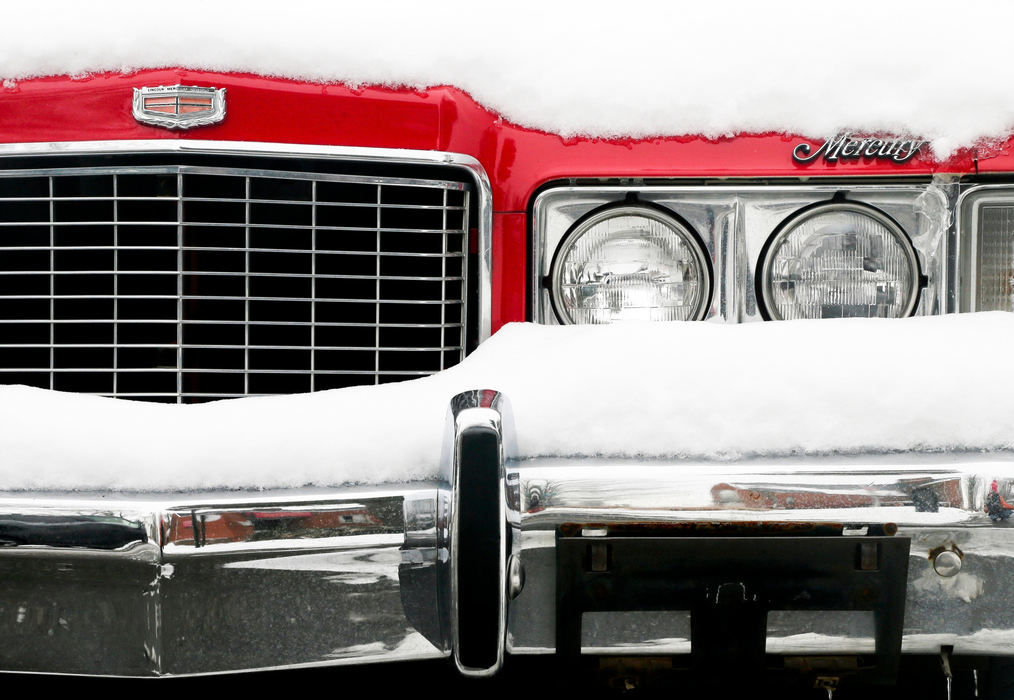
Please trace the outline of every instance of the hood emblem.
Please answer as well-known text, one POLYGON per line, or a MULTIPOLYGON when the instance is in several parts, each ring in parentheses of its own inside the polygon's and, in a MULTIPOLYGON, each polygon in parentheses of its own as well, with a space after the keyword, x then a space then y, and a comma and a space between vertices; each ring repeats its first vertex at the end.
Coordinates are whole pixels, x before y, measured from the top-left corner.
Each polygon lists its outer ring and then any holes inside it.
POLYGON ((885 160, 897 163, 904 163, 912 159, 928 141, 909 138, 860 136, 845 132, 826 139, 822 145, 815 147, 808 143, 800 143, 795 146, 792 152, 793 161, 802 164, 807 164, 822 156, 825 162, 834 163, 840 160, 885 160))
POLYGON ((224 118, 226 112, 224 88, 173 85, 165 86, 133 88, 133 115, 139 122, 171 129, 186 129, 220 123, 224 118))

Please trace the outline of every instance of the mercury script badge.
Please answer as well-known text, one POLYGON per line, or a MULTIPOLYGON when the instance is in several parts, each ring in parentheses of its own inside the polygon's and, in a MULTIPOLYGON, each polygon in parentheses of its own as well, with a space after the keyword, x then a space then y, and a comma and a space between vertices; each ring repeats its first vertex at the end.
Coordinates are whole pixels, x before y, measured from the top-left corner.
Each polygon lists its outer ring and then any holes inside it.
POLYGON ((186 129, 218 123, 224 119, 226 113, 224 88, 173 85, 165 86, 134 88, 133 93, 133 115, 139 122, 171 129, 186 129))
POLYGON ((905 163, 914 157, 927 141, 908 138, 890 137, 861 137, 845 132, 826 139, 822 145, 815 148, 810 143, 801 143, 795 146, 792 152, 793 161, 804 164, 809 163, 822 156, 825 162, 833 163, 839 160, 857 160, 861 159, 886 160, 898 163, 905 163))

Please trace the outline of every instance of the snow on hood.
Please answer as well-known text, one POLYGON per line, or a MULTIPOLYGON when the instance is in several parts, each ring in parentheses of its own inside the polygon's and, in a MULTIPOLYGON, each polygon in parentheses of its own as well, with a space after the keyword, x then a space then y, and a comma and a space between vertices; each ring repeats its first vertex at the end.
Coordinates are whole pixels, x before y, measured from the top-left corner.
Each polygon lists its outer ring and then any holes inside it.
POLYGON ((1005 136, 1014 124, 1014 45, 1004 34, 1014 23, 1014 4, 1006 2, 942 2, 938 0, 850 0, 846 3, 781 0, 678 3, 662 1, 474 3, 462 0, 347 3, 303 0, 137 3, 130 0, 79 1, 39 0, 6 7, 0 25, 0 77, 10 91, 25 77, 172 67, 248 72, 322 82, 420 87, 448 84, 463 88, 481 103, 515 123, 559 134, 610 137, 692 134, 716 137, 738 133, 789 132, 819 139, 845 129, 916 135, 929 139, 935 155, 945 158, 958 147, 1005 136))
POLYGON ((398 384, 180 406, 142 403, 14 386, 0 387, 0 489, 117 489, 138 490, 281 487, 393 482, 436 477, 448 400, 463 389, 490 388, 505 391, 514 408, 520 456, 602 455, 726 459, 756 455, 851 453, 866 451, 1014 449, 1014 314, 997 312, 900 320, 818 320, 729 325, 706 323, 635 323, 606 326, 549 327, 515 323, 504 328, 458 366, 434 376, 398 384))

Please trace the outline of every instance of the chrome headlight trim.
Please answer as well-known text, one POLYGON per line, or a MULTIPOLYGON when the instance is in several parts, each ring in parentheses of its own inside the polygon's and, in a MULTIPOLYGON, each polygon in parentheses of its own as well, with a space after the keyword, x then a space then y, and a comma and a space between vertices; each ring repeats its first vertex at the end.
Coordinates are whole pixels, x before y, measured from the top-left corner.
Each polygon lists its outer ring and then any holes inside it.
POLYGON ((567 325, 575 324, 563 303, 563 294, 561 277, 562 265, 568 253, 579 240, 596 226, 609 219, 628 216, 652 219, 671 229, 684 243, 691 252, 699 270, 701 290, 694 311, 687 320, 699 321, 704 318, 710 305, 713 288, 714 273, 700 237, 689 224, 683 222, 674 214, 655 207, 633 204, 611 204, 593 211, 576 222, 563 238, 554 253, 550 269, 550 300, 555 314, 560 323, 567 325))
POLYGON ((907 317, 912 315, 919 302, 922 272, 914 246, 903 228, 884 212, 871 205, 857 202, 832 202, 815 203, 793 214, 780 225, 766 243, 760 256, 759 265, 759 272, 756 276, 758 284, 758 295, 762 300, 762 311, 769 320, 782 320, 771 292, 771 270, 775 254, 787 237, 808 220, 831 212, 842 211, 850 212, 871 218, 884 227, 900 245, 910 270, 910 279, 907 302, 899 317, 907 317))
POLYGON ((992 205, 1001 205, 1014 206, 1014 184, 987 184, 973 186, 961 193, 956 206, 956 225, 958 241, 958 274, 962 281, 960 288, 960 312, 979 311, 980 303, 979 297, 981 248, 980 243, 981 216, 984 207, 992 205))
POLYGON ((630 203, 635 196, 638 204, 662 208, 687 222, 700 237, 714 273, 711 299, 705 322, 728 324, 765 321, 758 279, 762 250, 781 223, 806 207, 833 201, 861 202, 885 213, 904 230, 918 257, 922 277, 914 315, 933 315, 958 311, 960 260, 965 261, 967 253, 958 249, 953 221, 957 200, 967 186, 951 175, 917 180, 870 181, 865 179, 793 181, 764 181, 748 178, 707 182, 697 180, 643 181, 604 180, 593 182, 558 181, 545 184, 531 199, 529 292, 531 321, 552 325, 560 324, 551 306, 549 276, 553 254, 568 231, 581 218, 602 207, 630 203))

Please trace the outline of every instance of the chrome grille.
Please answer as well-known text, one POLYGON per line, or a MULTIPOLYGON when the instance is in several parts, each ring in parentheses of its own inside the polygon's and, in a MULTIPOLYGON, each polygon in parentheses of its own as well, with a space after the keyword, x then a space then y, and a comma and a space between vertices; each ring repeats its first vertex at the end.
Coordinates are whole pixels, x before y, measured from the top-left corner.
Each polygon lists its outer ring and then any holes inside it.
POLYGON ((148 165, 0 171, 0 382, 124 397, 183 402, 257 394, 288 393, 385 382, 429 374, 461 361, 465 351, 469 187, 459 181, 181 165, 148 165))

